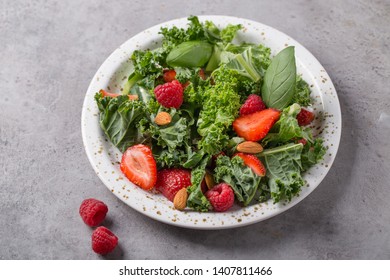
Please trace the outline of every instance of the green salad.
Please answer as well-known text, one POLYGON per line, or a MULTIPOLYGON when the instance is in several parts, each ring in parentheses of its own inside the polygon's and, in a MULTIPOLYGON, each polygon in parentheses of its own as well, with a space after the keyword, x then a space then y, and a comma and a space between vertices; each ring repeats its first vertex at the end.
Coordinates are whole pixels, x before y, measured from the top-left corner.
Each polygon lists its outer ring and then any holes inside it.
POLYGON ((100 125, 106 136, 123 154, 121 169, 129 180, 148 191, 155 186, 165 195, 167 190, 155 185, 169 184, 170 200, 179 192, 172 185, 183 181, 158 176, 164 170, 185 170, 190 176, 183 199, 186 207, 199 211, 219 210, 212 197, 208 192, 221 183, 227 184, 234 195, 234 202, 244 207, 251 204, 270 200, 274 202, 287 201, 298 195, 304 184, 302 173, 320 161, 325 153, 322 138, 314 138, 309 125, 315 116, 311 109, 310 87, 297 73, 293 46, 286 47, 273 57, 269 48, 261 44, 243 43, 233 43, 234 38, 243 30, 243 26, 230 24, 221 29, 211 21, 202 22, 195 16, 190 16, 187 28, 161 28, 162 46, 152 50, 135 50, 130 58, 135 68, 129 75, 121 93, 112 93, 102 90, 95 95, 100 114, 100 125))

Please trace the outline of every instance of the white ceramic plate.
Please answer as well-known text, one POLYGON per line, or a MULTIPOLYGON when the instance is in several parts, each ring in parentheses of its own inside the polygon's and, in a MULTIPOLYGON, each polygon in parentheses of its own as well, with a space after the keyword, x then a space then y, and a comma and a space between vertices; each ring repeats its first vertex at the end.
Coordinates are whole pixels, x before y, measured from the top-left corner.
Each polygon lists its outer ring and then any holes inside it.
POLYGON ((82 136, 87 155, 96 173, 107 187, 120 199, 129 206, 143 214, 162 222, 183 227, 203 229, 216 229, 238 227, 262 221, 285 211, 300 202, 316 188, 327 174, 335 158, 339 144, 341 132, 341 116, 340 107, 336 91, 327 73, 314 56, 299 43, 283 33, 266 25, 249 20, 234 17, 222 16, 199 16, 201 21, 210 20, 220 27, 224 27, 228 24, 242 24, 245 29, 239 33, 235 40, 237 42, 261 43, 271 48, 273 56, 287 46, 295 46, 297 70, 310 85, 312 91, 313 107, 317 117, 312 127, 315 135, 319 135, 324 138, 325 145, 328 149, 323 161, 309 170, 303 175, 306 183, 299 196, 294 198, 290 203, 263 203, 243 208, 236 206, 226 213, 200 213, 192 211, 181 212, 173 209, 172 203, 160 194, 147 192, 136 186, 126 179, 121 172, 119 166, 121 154, 105 137, 99 126, 98 109, 94 100, 95 93, 101 89, 107 89, 112 92, 119 92, 131 70, 132 66, 129 58, 135 49, 153 49, 159 45, 162 36, 158 34, 161 27, 186 27, 187 23, 186 18, 176 19, 150 28, 138 34, 127 41, 112 53, 101 66, 93 78, 86 93, 82 111, 82 136))

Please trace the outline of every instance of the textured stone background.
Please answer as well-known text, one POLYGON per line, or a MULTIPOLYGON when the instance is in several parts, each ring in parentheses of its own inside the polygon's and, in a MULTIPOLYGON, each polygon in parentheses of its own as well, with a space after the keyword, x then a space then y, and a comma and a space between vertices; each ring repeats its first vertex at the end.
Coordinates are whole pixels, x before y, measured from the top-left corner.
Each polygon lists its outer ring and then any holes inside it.
POLYGON ((390 116, 390 1, 289 1, 219 1, 147 1, 24 1, 0 0, 0 7, 0 206, 0 259, 100 259, 90 248, 90 229, 81 222, 78 213, 79 204, 86 197, 103 198, 110 208, 108 224, 120 239, 120 247, 107 258, 144 259, 229 259, 390 259, 390 116), (154 221, 136 212, 115 198, 96 176, 86 157, 81 139, 80 116, 84 94, 94 73, 109 54, 124 41, 146 28, 158 23, 191 14, 217 14, 238 16, 258 21, 274 27, 290 35, 309 49, 325 67, 332 78, 339 95, 343 116, 343 130, 340 148, 335 162, 328 175, 315 192, 293 209, 267 221, 239 229, 206 232, 177 228, 154 221))

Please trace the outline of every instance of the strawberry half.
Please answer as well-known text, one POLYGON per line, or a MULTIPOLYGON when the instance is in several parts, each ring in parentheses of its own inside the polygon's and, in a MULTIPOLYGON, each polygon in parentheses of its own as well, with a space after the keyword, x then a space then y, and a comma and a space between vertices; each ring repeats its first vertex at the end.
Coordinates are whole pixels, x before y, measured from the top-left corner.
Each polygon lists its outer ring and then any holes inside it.
POLYGON ((233 122, 233 127, 238 136, 242 137, 248 141, 252 141, 256 142, 264 138, 277 120, 279 119, 281 113, 278 110, 271 108, 264 110, 247 115, 241 116, 233 122))
POLYGON ((163 80, 166 82, 173 82, 171 81, 175 80, 176 74, 175 70, 166 70, 165 72, 164 70, 163 76, 163 80))
POLYGON ((120 169, 129 180, 143 189, 148 190, 152 189, 156 183, 157 177, 157 169, 156 162, 154 158, 151 150, 149 147, 142 144, 138 144, 127 149, 123 155, 121 160, 120 169))
MULTIPOLYGON (((115 98, 121 95, 122 94, 112 93, 108 92, 102 89, 98 92, 104 96, 102 97, 108 97, 115 98)), ((131 100, 138 100, 138 95, 128 95, 130 101, 131 100)))
POLYGON ((237 156, 238 156, 243 159, 245 165, 252 169, 253 172, 258 175, 262 177, 265 176, 266 172, 266 168, 265 167, 259 159, 255 156, 250 154, 241 153, 237 153, 232 157, 237 156))
POLYGON ((314 120, 315 116, 313 112, 309 111, 304 108, 301 108, 301 110, 296 117, 298 122, 299 126, 304 126, 308 125, 314 120))
POLYGON ((158 172, 157 180, 156 185, 156 189, 162 193, 165 197, 171 201, 173 200, 178 191, 191 185, 191 173, 189 170, 176 168, 172 168, 170 169, 163 169, 158 172))

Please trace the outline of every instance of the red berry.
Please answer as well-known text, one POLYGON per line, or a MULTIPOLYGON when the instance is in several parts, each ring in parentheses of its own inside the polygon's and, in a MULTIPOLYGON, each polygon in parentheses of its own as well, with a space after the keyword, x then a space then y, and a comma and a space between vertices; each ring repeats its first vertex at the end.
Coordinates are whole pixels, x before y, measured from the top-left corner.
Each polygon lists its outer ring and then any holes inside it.
POLYGON ((277 120, 278 120, 280 116, 280 112, 278 110, 271 108, 264 110, 247 115, 241 116, 233 122, 233 127, 238 136, 242 137, 248 141, 252 141, 256 142, 264 138, 277 120))
POLYGON ((222 212, 226 211, 230 208, 231 208, 234 202, 234 193, 232 189, 228 184, 224 183, 220 183, 212 188, 213 189, 208 190, 205 195, 210 202, 215 212, 222 212))
POLYGON ((300 144, 306 145, 307 144, 307 140, 304 138, 302 138, 298 140, 297 143, 302 143, 300 144))
POLYGON ((101 227, 96 228, 92 234, 92 248, 95 253, 103 255, 107 254, 114 250, 118 243, 118 239, 116 235, 111 232, 110 230, 105 227, 101 226, 101 227))
POLYGON ((246 115, 251 114, 255 112, 261 111, 266 109, 266 106, 262 100, 261 97, 255 94, 250 94, 240 109, 240 115, 246 115))
POLYGON ((238 153, 233 156, 238 156, 242 158, 244 162, 245 165, 251 168, 254 173, 262 177, 265 176, 266 172, 266 168, 265 167, 259 159, 254 155, 242 153, 238 153))
POLYGON ((206 76, 205 71, 201 68, 199 71, 199 75, 202 80, 206 80, 206 76))
POLYGON ((181 105, 183 102, 183 88, 181 84, 176 80, 172 80, 174 81, 170 82, 157 86, 154 90, 155 95, 158 102, 163 106, 167 108, 171 108, 172 107, 178 109, 181 105))
POLYGON ((163 78, 165 82, 173 82, 171 81, 175 80, 176 74, 175 70, 168 70, 163 73, 163 78))
POLYGON ((127 149, 122 156, 120 167, 121 170, 128 179, 135 184, 141 187, 142 189, 149 190, 153 188, 156 182, 157 178, 157 166, 151 150, 148 146, 142 144, 138 144, 127 149))
POLYGON ((302 110, 298 113, 297 118, 299 126, 304 126, 308 125, 313 121, 315 116, 314 113, 303 108, 300 109, 302 110))
POLYGON ((160 191, 165 197, 172 202, 176 194, 180 189, 185 188, 191 185, 191 174, 189 170, 176 168, 172 168, 170 169, 164 169, 159 171, 157 176, 156 189, 160 191))
POLYGON ((89 199, 85 199, 81 204, 79 209, 79 213, 81 217, 85 223, 86 224, 92 227, 98 226, 105 218, 106 215, 108 211, 108 208, 106 204, 105 204, 101 201, 91 198, 89 199))

